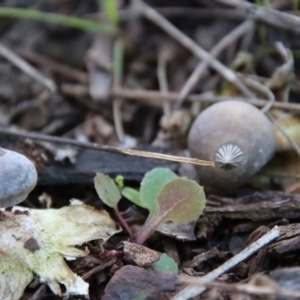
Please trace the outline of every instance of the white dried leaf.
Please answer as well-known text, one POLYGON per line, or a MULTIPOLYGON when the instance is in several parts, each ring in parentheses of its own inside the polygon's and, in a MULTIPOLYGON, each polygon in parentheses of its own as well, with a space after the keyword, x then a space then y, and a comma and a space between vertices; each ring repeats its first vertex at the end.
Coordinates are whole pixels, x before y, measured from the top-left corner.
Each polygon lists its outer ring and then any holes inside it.
POLYGON ((74 258, 84 256, 88 254, 88 250, 82 250, 75 247, 91 240, 101 239, 105 241, 112 235, 120 231, 114 222, 105 211, 98 211, 92 207, 85 205, 80 200, 73 200, 71 205, 60 209, 48 209, 42 210, 19 207, 15 207, 10 211, 0 210, 1 225, 0 228, 0 275, 0 300, 18 300, 22 295, 24 290, 33 278, 33 274, 39 275, 42 281, 46 282, 54 293, 61 296, 62 294, 59 284, 65 285, 66 291, 64 295, 67 297, 70 295, 88 295, 88 284, 83 279, 72 272, 67 265, 64 258, 74 258))

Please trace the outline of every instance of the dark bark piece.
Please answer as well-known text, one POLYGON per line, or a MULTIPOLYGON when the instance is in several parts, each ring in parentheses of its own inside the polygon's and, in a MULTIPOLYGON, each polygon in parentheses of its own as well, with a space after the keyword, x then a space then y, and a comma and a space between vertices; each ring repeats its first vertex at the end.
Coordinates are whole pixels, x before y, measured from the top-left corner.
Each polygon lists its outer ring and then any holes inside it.
POLYGON ((203 272, 207 273, 211 271, 219 265, 223 263, 231 257, 230 253, 228 252, 219 251, 218 249, 213 249, 198 255, 193 258, 191 267, 195 269, 198 272, 203 272))
MULTIPOLYGON (((119 174, 123 175, 126 180, 135 181, 141 181, 145 173, 156 167, 163 167, 168 168, 173 171, 177 170, 179 164, 174 162, 146 158, 134 156, 127 156, 114 153, 92 150, 81 150, 78 156, 75 164, 68 163, 64 164, 56 162, 53 162, 40 168, 38 172, 39 177, 38 184, 43 185, 70 184, 91 184, 96 173, 97 172, 101 172, 110 176, 114 177, 119 174)), ((154 147, 147 147, 142 150, 162 153, 162 150, 154 147)))
POLYGON ((262 221, 287 218, 286 219, 300 219, 300 195, 292 195, 281 192, 268 192, 266 193, 254 193, 253 195, 237 199, 237 204, 214 208, 208 208, 204 211, 206 216, 211 214, 218 213, 220 214, 222 218, 235 219, 249 220, 256 221, 262 221))
POLYGON ((211 237, 215 230, 219 225, 222 220, 222 219, 221 215, 217 214, 212 214, 201 216, 197 223, 197 226, 196 235, 198 239, 202 239, 205 240, 211 237))
POLYGON ((173 274, 154 271, 149 269, 144 269, 137 267, 128 265, 124 267, 117 271, 113 277, 109 282, 106 287, 104 297, 103 295, 102 300, 130 300, 139 295, 143 295, 146 297, 143 299, 152 300, 160 299, 162 300, 171 298, 166 296, 166 293, 170 292, 174 292, 176 289, 176 281, 177 276, 173 274))
POLYGON ((294 253, 296 251, 300 249, 300 223, 295 223, 297 224, 293 224, 285 226, 281 226, 280 229, 280 237, 273 243, 269 246, 269 250, 272 254, 279 255, 294 253))
POLYGON ((249 276, 269 270, 270 266, 271 260, 270 256, 268 252, 268 248, 264 248, 266 249, 261 249, 254 258, 250 262, 250 267, 248 275, 249 276))

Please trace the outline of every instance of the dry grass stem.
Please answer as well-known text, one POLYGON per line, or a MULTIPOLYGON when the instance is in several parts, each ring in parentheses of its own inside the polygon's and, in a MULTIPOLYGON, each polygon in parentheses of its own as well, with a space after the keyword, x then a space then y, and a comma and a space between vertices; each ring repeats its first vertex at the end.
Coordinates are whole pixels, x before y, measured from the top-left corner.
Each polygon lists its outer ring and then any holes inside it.
MULTIPOLYGON (((231 44, 240 37, 244 35, 254 27, 254 22, 251 20, 246 20, 225 36, 213 47, 210 53, 212 57, 218 56, 225 48, 231 44)), ((185 99, 192 89, 200 79, 202 75, 209 65, 211 60, 202 60, 196 67, 184 85, 179 94, 178 98, 176 102, 176 108, 180 107, 185 99)))
POLYGON ((76 147, 80 148, 91 149, 116 153, 134 156, 164 160, 177 162, 188 163, 196 165, 207 166, 214 167, 214 163, 210 161, 206 161, 193 158, 182 157, 153 152, 135 150, 133 149, 128 149, 106 145, 102 145, 94 143, 81 142, 67 138, 63 138, 55 136, 51 136, 43 134, 28 132, 13 130, 1 127, 0 128, 0 134, 18 138, 35 140, 47 142, 57 144, 67 145, 76 147))
POLYGON ((294 32, 294 33, 299 34, 300 32, 300 17, 295 15, 267 7, 262 6, 258 6, 245 1, 235 0, 214 0, 215 2, 227 5, 235 8, 236 9, 240 9, 248 11, 251 16, 257 21, 262 22, 270 26, 283 29, 294 32))
POLYGON ((54 82, 50 79, 45 76, 40 72, 19 56, 12 51, 11 49, 7 48, 4 44, 0 43, 0 55, 6 59, 10 62, 15 66, 32 78, 47 88, 52 92, 56 92, 56 86, 54 82))
MULTIPOLYGON (((176 102, 179 94, 175 92, 161 93, 157 91, 141 90, 136 89, 134 90, 123 88, 119 89, 112 90, 113 95, 121 97, 129 100, 133 100, 142 102, 155 107, 162 108, 162 101, 176 102)), ((187 100, 190 102, 214 103, 227 100, 234 100, 245 101, 251 104, 261 108, 265 106, 268 102, 267 100, 256 98, 256 97, 248 99, 243 98, 239 97, 224 97, 216 96, 210 93, 205 93, 201 94, 194 94, 187 96, 187 100)), ((275 101, 272 106, 272 107, 284 110, 300 112, 300 104, 294 103, 277 102, 275 101)))
POLYGON ((210 61, 210 65, 218 72, 228 81, 235 85, 237 89, 241 91, 247 98, 255 97, 250 90, 239 79, 236 75, 235 72, 230 69, 217 60, 209 53, 202 48, 195 42, 182 32, 156 11, 146 4, 140 0, 135 0, 136 7, 142 14, 157 25, 182 45, 188 49, 196 56, 202 60, 206 60, 210 61))
POLYGON ((24 49, 19 49, 16 51, 18 55, 31 62, 39 65, 46 68, 47 69, 60 74, 68 78, 74 79, 75 80, 83 84, 88 84, 89 81, 87 73, 74 68, 63 64, 42 55, 33 51, 24 49))

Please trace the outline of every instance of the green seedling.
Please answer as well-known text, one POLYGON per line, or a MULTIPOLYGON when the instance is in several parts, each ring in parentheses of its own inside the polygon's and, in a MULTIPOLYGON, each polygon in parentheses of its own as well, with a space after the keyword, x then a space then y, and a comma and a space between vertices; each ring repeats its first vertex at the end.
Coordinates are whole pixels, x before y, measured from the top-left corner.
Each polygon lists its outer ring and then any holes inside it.
MULTIPOLYGON (((202 187, 198 185, 195 181, 184 178, 175 178, 163 186, 159 192, 155 200, 158 206, 154 213, 152 215, 147 221, 138 235, 135 242, 142 245, 158 227, 158 226, 167 221, 172 221, 178 224, 186 223, 197 219, 204 210, 206 201, 204 192, 202 187)), ((143 197, 141 197, 142 203, 143 201, 143 197)))
POLYGON ((161 258, 157 261, 151 264, 151 268, 154 270, 162 272, 172 273, 178 275, 178 266, 174 260, 170 257, 164 253, 159 257, 161 258))
POLYGON ((102 173, 97 173, 94 179, 94 185, 96 190, 99 197, 103 202, 109 206, 114 209, 114 211, 118 218, 121 224, 125 229, 128 233, 131 240, 133 240, 133 235, 131 229, 121 215, 117 205, 121 198, 121 194, 119 189, 116 185, 114 181, 108 176, 102 173))
MULTIPOLYGON (((178 224, 186 223, 197 219, 203 211, 206 203, 204 191, 202 187, 198 185, 195 181, 184 178, 178 178, 177 175, 168 169, 162 168, 156 168, 146 174, 141 183, 140 193, 136 190, 124 186, 124 179, 121 175, 116 177, 116 183, 107 176, 101 173, 97 173, 95 180, 95 187, 100 198, 108 205, 114 209, 122 225, 128 232, 132 239, 132 235, 129 227, 118 211, 117 205, 122 195, 135 204, 149 210, 149 215, 143 227, 134 241, 138 244, 143 244, 158 227, 163 223, 167 221, 172 221, 178 224)), ((164 260, 157 265, 160 266, 166 264, 164 260)))
POLYGON ((140 191, 124 185, 124 177, 121 175, 116 176, 115 181, 123 197, 124 197, 136 205, 143 208, 149 210, 148 221, 156 212, 158 206, 156 200, 158 193, 165 184, 169 182, 173 179, 178 177, 175 173, 170 170, 166 168, 155 168, 150 171, 146 173, 141 183, 140 191))
POLYGON ((117 175, 115 179, 115 181, 121 193, 121 195, 136 205, 140 207, 147 208, 145 207, 144 207, 141 201, 140 194, 141 193, 137 190, 130 187, 125 186, 124 183, 124 177, 121 175, 117 175))
POLYGON ((141 206, 149 210, 149 215, 146 221, 147 224, 153 217, 157 212, 158 208, 158 204, 156 200, 158 194, 165 184, 178 177, 175 173, 170 170, 166 168, 154 168, 154 169, 146 173, 141 183, 140 196, 142 205, 141 206))

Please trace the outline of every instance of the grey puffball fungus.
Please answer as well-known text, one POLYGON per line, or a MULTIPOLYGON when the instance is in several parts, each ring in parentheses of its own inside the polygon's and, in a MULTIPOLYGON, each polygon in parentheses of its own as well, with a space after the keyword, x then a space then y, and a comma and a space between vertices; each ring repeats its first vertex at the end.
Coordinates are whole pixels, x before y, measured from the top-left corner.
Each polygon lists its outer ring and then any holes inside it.
POLYGON ((203 111, 196 119, 191 128, 188 138, 188 146, 192 157, 212 161, 215 163, 215 168, 197 167, 197 171, 199 175, 200 183, 205 187, 215 188, 228 191, 235 188, 244 182, 251 176, 256 173, 268 162, 275 152, 275 139, 271 122, 261 111, 252 105, 245 102, 230 100, 214 104, 203 111))
POLYGON ((0 181, 1 185, 0 192, 0 207, 10 207, 15 205, 25 200, 30 192, 32 191, 35 186, 37 182, 37 172, 35 167, 30 160, 23 155, 13 151, 1 148, 0 149, 0 181))

